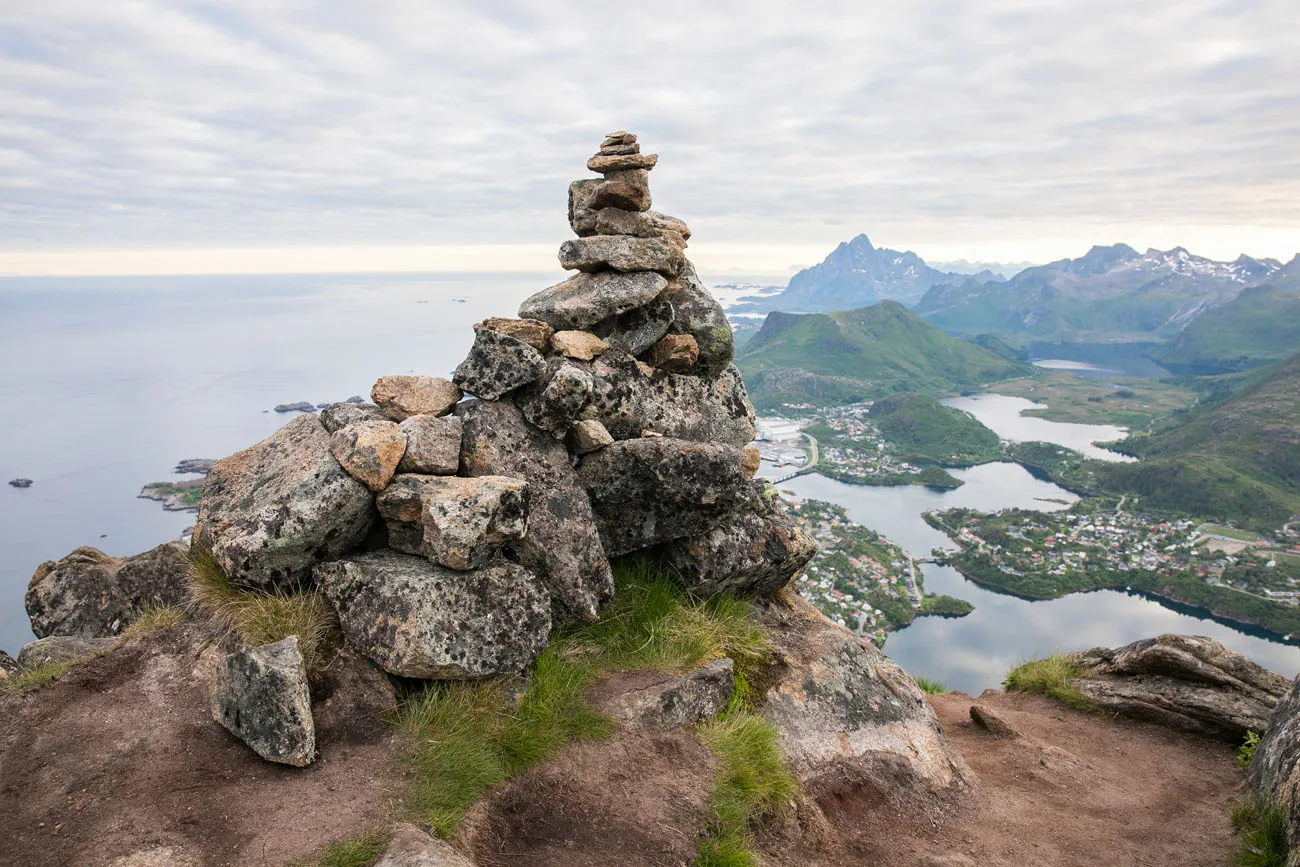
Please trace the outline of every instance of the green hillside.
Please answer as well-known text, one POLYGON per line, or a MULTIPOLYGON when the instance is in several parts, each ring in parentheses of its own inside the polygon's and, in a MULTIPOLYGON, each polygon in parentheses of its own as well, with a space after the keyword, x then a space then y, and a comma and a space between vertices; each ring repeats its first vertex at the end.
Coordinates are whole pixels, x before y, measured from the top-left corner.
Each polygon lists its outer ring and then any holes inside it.
POLYGON ((945 466, 964 466, 996 460, 1003 457, 999 436, 968 413, 944 405, 932 397, 909 393, 877 400, 867 414, 900 453, 930 460, 945 466))
POLYGON ((1147 353, 1151 358, 1178 374, 1211 375, 1240 371, 1277 362, 1300 350, 1300 292, 1270 287, 1257 287, 1244 290, 1236 299, 1200 315, 1173 339, 1147 353))
POLYGON ((736 360, 745 376, 751 398, 759 409, 770 409, 788 403, 837 404, 907 392, 941 396, 981 389, 989 383, 1028 373, 1029 368, 965 340, 952 337, 915 316, 897 302, 885 301, 867 308, 826 314, 770 313, 758 333, 750 339, 736 360))

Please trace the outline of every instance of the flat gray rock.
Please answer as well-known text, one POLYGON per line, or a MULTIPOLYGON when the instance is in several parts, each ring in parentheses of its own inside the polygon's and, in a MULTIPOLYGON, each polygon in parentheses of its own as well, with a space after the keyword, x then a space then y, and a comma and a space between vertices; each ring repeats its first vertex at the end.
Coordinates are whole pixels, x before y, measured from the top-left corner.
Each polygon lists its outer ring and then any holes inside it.
POLYGON ((327 431, 332 434, 343 428, 358 422, 373 420, 388 420, 388 418, 377 405, 363 402, 359 403, 347 401, 329 404, 322 409, 319 415, 320 421, 327 431))
POLYGON ((398 467, 399 472, 438 475, 455 475, 459 468, 459 460, 462 423, 458 416, 437 417, 430 415, 411 416, 400 424, 406 438, 406 449, 398 467))
POLYGON ((656 271, 672 277, 676 275, 684 259, 683 242, 675 238, 643 238, 620 235, 596 235, 563 242, 560 248, 559 259, 561 266, 567 270, 594 272, 610 269, 626 272, 637 271, 656 271))
POLYGON ((537 350, 524 341, 490 329, 481 329, 475 332, 475 340, 468 356, 457 368, 453 377, 454 383, 467 392, 484 400, 496 400, 507 393, 541 378, 547 372, 546 360, 537 350))
POLYGON ((351 477, 330 453, 330 436, 315 415, 299 416, 261 443, 218 462, 207 475, 194 536, 196 544, 211 551, 231 582, 244 587, 267 588, 299 585, 308 581, 315 563, 338 557, 357 548, 365 539, 374 521, 374 499, 366 485, 351 477))
POLYGON ((522 566, 502 562, 471 571, 457 571, 441 567, 423 558, 379 550, 320 565, 315 572, 319 586, 335 606, 346 641, 393 675, 427 679, 469 679, 520 672, 544 649, 551 630, 550 597, 536 576, 522 566))
POLYGON ((579 274, 561 283, 540 291, 524 301, 519 310, 520 316, 542 320, 559 330, 584 330, 608 318, 648 304, 663 292, 668 282, 662 275, 651 272, 622 273, 615 271, 604 271, 599 273, 579 274))
POLYGON ((306 669, 296 636, 290 636, 280 641, 228 655, 215 668, 210 688, 212 717, 265 760, 304 768, 316 758, 315 731, 306 669))
POLYGON ((613 347, 633 356, 639 355, 649 349, 668 333, 673 323, 675 312, 671 302, 657 297, 645 305, 603 320, 592 327, 593 332, 604 340, 609 347, 613 347))
POLYGON ((766 516, 752 511, 730 516, 706 533, 676 540, 664 547, 664 556, 693 595, 707 597, 727 592, 746 597, 772 594, 786 586, 814 557, 819 548, 817 541, 798 528, 782 510, 774 509, 766 516))

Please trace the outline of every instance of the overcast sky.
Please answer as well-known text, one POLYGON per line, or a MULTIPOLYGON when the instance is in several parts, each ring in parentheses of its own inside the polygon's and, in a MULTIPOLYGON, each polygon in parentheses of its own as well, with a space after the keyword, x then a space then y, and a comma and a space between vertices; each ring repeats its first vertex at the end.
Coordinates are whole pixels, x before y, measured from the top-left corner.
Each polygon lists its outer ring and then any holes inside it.
POLYGON ((421 0, 156 2, 152 0, 0 0, 0 272, 292 269, 294 263, 318 267, 553 267, 553 249, 567 236, 565 189, 609 129, 632 129, 661 160, 651 177, 656 207, 686 219, 695 233, 691 253, 704 267, 765 271, 818 260, 837 242, 864 231, 878 244, 915 250, 928 259, 1041 260, 1082 254, 1092 243, 1174 246, 1226 259, 1240 252, 1288 259, 1300 249, 1300 9, 1296 0, 1063 0, 1059 2, 767 2, 444 2, 421 0))

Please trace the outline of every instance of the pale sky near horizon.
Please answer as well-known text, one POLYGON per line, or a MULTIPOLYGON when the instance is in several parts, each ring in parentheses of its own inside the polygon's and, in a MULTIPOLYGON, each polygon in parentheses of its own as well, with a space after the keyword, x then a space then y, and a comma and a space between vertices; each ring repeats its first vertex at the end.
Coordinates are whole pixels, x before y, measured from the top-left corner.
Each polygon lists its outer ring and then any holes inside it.
POLYGON ((662 159, 651 177, 656 207, 687 220, 694 232, 690 253, 702 270, 774 274, 821 260, 838 242, 865 231, 877 245, 913 250, 930 261, 1050 261, 1118 241, 1227 259, 1242 253, 1288 260, 1300 250, 1300 8, 1294 0, 887 2, 516 2, 44 0, 0 0, 0 274, 86 274, 553 269, 555 248, 567 237, 565 190, 606 131, 627 127, 662 159))

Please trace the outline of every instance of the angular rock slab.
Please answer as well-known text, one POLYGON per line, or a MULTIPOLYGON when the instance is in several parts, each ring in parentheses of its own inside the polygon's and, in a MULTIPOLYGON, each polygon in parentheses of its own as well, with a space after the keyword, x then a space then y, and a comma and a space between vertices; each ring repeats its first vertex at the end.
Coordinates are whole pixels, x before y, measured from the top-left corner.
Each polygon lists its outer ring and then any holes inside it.
POLYGON ((577 475, 589 495, 604 548, 613 557, 683 537, 704 534, 745 504, 757 504, 759 488, 742 474, 740 450, 732 446, 661 437, 619 441, 584 458, 577 475))
POLYGON ((521 562, 540 576, 553 597, 560 619, 591 622, 613 594, 612 571, 595 527, 591 505, 572 467, 572 461, 566 447, 527 422, 518 408, 508 403, 468 402, 457 411, 464 420, 462 472, 469 476, 502 475, 525 479, 531 488, 527 534, 513 546, 521 562))
POLYGON ((545 386, 534 394, 517 402, 526 419, 536 427, 548 432, 557 439, 562 439, 590 397, 593 387, 591 375, 585 367, 569 361, 552 362, 550 366, 553 371, 546 382, 545 386))
POLYGON ((528 343, 497 331, 482 329, 475 332, 475 341, 468 356, 457 368, 452 381, 467 392, 484 400, 496 400, 510 391, 540 379, 547 371, 545 358, 528 343))
POLYGON ((652 347, 647 356, 647 361, 651 366, 670 373, 687 373, 693 368, 697 361, 699 353, 695 338, 688 334, 668 334, 652 347))
POLYGON ((633 356, 639 355, 654 345, 667 334, 674 320, 674 308, 668 301, 657 298, 646 305, 606 319, 592 327, 592 332, 605 340, 606 344, 633 356))
POLYGON ((765 607, 763 617, 782 665, 777 669, 775 682, 767 689, 761 714, 777 728, 782 752, 806 792, 814 798, 841 797, 860 789, 871 797, 897 802, 911 794, 924 796, 943 795, 973 788, 974 776, 956 749, 947 741, 936 716, 909 675, 876 648, 829 620, 799 595, 787 590, 765 607))
POLYGON ((1266 728, 1262 731, 1256 730, 1261 736, 1247 771, 1248 783, 1256 795, 1273 798, 1284 810, 1290 844, 1293 850, 1300 845, 1300 677, 1297 677, 1277 705, 1266 728))
POLYGON ((315 733, 306 667, 295 635, 277 642, 231 654, 216 665, 209 691, 213 719, 228 730, 266 760, 298 767, 306 767, 315 757, 315 733))
POLYGON ((639 169, 630 169, 608 172, 603 180, 594 185, 587 198, 587 207, 595 211, 611 207, 631 211, 648 211, 652 205, 648 179, 648 171, 639 169))
POLYGON ((322 424, 328 432, 332 434, 350 425, 365 421, 390 420, 376 404, 345 402, 331 403, 321 410, 319 417, 322 424))
POLYGON ((727 591, 743 597, 772 594, 786 586, 812 560, 819 548, 817 540, 800 530, 784 512, 774 511, 767 515, 749 512, 730 517, 705 534, 677 540, 664 547, 664 556, 693 594, 707 598, 727 591))
POLYGON ((676 280, 667 288, 665 295, 674 312, 671 332, 694 336, 698 349, 698 356, 689 373, 705 377, 715 377, 722 373, 732 361, 734 353, 734 334, 722 308, 700 281, 692 263, 685 261, 676 280))
POLYGON ((596 709, 614 718, 642 728, 667 729, 692 724, 712 717, 725 710, 734 690, 734 662, 730 659, 724 658, 712 661, 684 674, 669 674, 651 671, 637 671, 615 674, 597 687, 601 696, 595 703, 596 709))
POLYGON ((594 235, 627 235, 639 237, 657 237, 684 242, 689 239, 691 233, 686 223, 676 218, 662 214, 656 211, 628 211, 616 208, 606 208, 596 212, 594 235))
POLYGON ((475 478, 443 477, 429 479, 423 487, 422 521, 423 531, 423 553, 433 561, 452 569, 467 570, 482 566, 507 542, 521 538, 525 533, 527 518, 527 481, 505 476, 483 476, 475 478))
POLYGON ((401 422, 414 415, 427 414, 438 416, 446 415, 463 396, 459 388, 445 379, 419 375, 391 375, 381 377, 372 388, 372 399, 391 421, 401 422))
POLYGON ((55 635, 93 638, 115 636, 146 609, 181 605, 188 601, 188 547, 178 542, 170 542, 129 558, 112 557, 92 547, 78 548, 59 561, 40 564, 30 581, 24 602, 33 633, 39 637, 55 635))
POLYGON ((556 352, 569 358, 584 361, 590 361, 605 351, 607 345, 598 336, 590 332, 573 330, 555 332, 550 343, 556 352))
POLYGON ((590 273, 610 269, 623 272, 654 271, 670 276, 676 276, 684 260, 683 244, 677 238, 642 238, 620 235, 594 235, 564 242, 560 247, 558 259, 562 268, 590 273))
POLYGON ((1288 685, 1286 680, 1207 637, 1166 634, 1113 649, 1095 648, 1074 656, 1089 672, 1070 682, 1092 701, 1112 712, 1239 745, 1248 730, 1263 732, 1288 685))
POLYGON ((372 491, 378 492, 388 485, 407 449, 407 435, 398 424, 389 420, 365 419, 345 426, 331 435, 330 452, 349 475, 366 485, 372 491))
POLYGON ((584 330, 608 318, 648 304, 664 290, 669 282, 661 275, 650 271, 628 273, 606 271, 598 273, 577 275, 537 293, 525 300, 519 309, 520 316, 542 320, 558 330, 584 330))
POLYGON ((263 442, 218 462, 207 475, 195 530, 195 544, 210 551, 232 582, 244 587, 267 588, 297 585, 307 581, 316 562, 339 557, 363 543, 374 521, 374 499, 367 486, 351 477, 330 453, 330 436, 314 414, 295 418, 263 442))
POLYGON ((597 212, 591 208, 591 201, 599 185, 605 183, 599 179, 584 179, 574 181, 570 184, 568 194, 568 217, 571 227, 575 234, 581 237, 596 234, 597 212))
POLYGON ((495 331, 525 342, 540 352, 546 352, 550 345, 550 339, 555 331, 548 324, 539 320, 493 317, 475 324, 474 329, 479 330, 485 329, 495 331))
POLYGON ((398 472, 437 475, 454 475, 458 472, 462 423, 457 416, 438 417, 430 415, 411 416, 401 423, 401 428, 406 437, 406 450, 398 466, 398 472))
POLYGON ((502 562, 469 572, 450 570, 421 558, 388 551, 377 551, 318 566, 315 573, 318 584, 336 608, 345 640, 391 674, 422 679, 470 679, 520 672, 544 649, 551 630, 550 597, 536 576, 521 566, 502 562))
POLYGON ((394 829, 390 844, 374 867, 474 867, 473 862, 456 851, 450 844, 432 837, 416 826, 408 823, 399 823, 394 829))
POLYGON ((583 455, 593 452, 612 444, 614 439, 599 421, 588 420, 576 422, 570 429, 567 438, 568 447, 576 454, 583 455))

